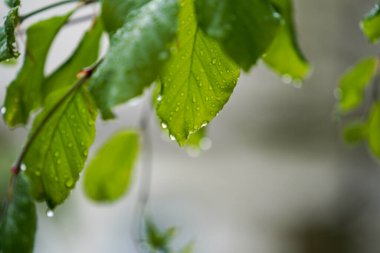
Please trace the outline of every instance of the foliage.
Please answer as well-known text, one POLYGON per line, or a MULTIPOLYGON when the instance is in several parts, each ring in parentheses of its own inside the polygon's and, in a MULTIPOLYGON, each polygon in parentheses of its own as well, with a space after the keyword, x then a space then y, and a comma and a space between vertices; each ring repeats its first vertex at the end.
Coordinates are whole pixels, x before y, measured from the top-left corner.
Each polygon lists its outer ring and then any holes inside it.
MULTIPOLYGON (((291 0, 102 0, 100 17, 96 17, 71 56, 48 77, 44 71, 47 57, 59 31, 70 22, 72 14, 78 9, 89 4, 96 4, 98 0, 78 0, 75 9, 65 15, 46 19, 31 25, 27 29, 23 64, 15 79, 9 84, 2 113, 9 127, 25 126, 30 118, 34 119, 28 138, 12 171, 15 184, 10 185, 10 191, 16 193, 9 196, 4 213, 0 218, 1 225, 0 238, 6 238, 7 244, 0 246, 0 253, 11 253, 22 233, 23 243, 19 244, 17 252, 32 252, 35 228, 35 215, 33 198, 38 201, 45 201, 51 210, 64 201, 76 184, 86 161, 89 149, 95 137, 97 110, 101 112, 103 119, 114 118, 113 108, 141 95, 155 83, 152 102, 162 128, 181 146, 199 148, 205 139, 206 125, 218 115, 228 101, 238 81, 241 69, 248 71, 260 61, 265 62, 274 72, 298 82, 307 77, 310 67, 298 46, 293 18, 293 9, 291 0), (110 44, 105 56, 99 57, 100 38, 107 32, 110 44), (30 181, 30 193, 25 186, 30 181)), ((85 171, 84 190, 93 201, 110 202, 122 198, 133 180, 133 170, 140 148, 139 134, 145 132, 145 124, 141 123, 142 132, 128 130, 117 133, 101 147, 85 171)), ((55 3, 19 17, 20 0, 5 0, 10 9, 0 33, 0 62, 15 58, 19 55, 14 31, 28 18, 46 10, 76 1, 64 1, 55 3)), ((172 237, 172 230, 161 233, 152 223, 148 223, 146 236, 148 245, 158 252, 171 252, 168 245, 172 237)), ((379 113, 374 110, 370 127, 379 121, 379 113)), ((188 246, 180 252, 190 252, 192 247, 188 246)))

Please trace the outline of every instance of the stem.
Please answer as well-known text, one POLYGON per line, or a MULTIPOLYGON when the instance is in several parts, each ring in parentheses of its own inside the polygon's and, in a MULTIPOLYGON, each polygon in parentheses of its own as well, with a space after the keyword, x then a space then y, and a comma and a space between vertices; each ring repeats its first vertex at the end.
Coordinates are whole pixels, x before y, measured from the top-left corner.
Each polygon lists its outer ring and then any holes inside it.
POLYGON ((80 3, 84 5, 86 5, 97 2, 100 0, 66 0, 58 2, 48 5, 36 10, 24 15, 20 16, 20 23, 21 23, 27 19, 35 15, 50 9, 64 5, 72 3, 80 3))

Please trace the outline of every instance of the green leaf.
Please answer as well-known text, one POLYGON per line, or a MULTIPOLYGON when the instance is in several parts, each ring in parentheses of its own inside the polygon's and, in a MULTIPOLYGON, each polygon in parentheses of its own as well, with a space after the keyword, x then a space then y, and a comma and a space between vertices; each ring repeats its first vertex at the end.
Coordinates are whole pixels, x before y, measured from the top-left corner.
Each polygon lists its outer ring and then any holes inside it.
POLYGON ((103 29, 101 21, 97 19, 90 29, 83 37, 80 43, 70 58, 48 77, 46 79, 42 84, 43 99, 53 92, 62 88, 71 86, 77 79, 77 74, 83 69, 95 63, 98 58, 100 42, 100 39, 103 32, 103 29))
POLYGON ((34 242, 37 224, 36 208, 32 197, 30 194, 30 189, 29 182, 23 174, 19 174, 15 180, 12 198, 5 211, 4 216, 0 217, 0 253, 11 253, 16 252, 31 253, 33 252, 34 242))
POLYGON ((380 130, 379 132, 380 126, 380 104, 379 102, 375 104, 374 104, 372 108, 368 123, 368 143, 371 150, 379 159, 380 157, 380 130))
POLYGON ((362 103, 365 89, 369 84, 376 74, 378 67, 378 59, 374 57, 362 60, 357 64, 349 70, 342 76, 339 86, 340 91, 339 98, 339 110, 345 113, 357 108, 362 103))
POLYGON ((139 135, 137 132, 130 130, 125 130, 116 134, 107 141, 99 150, 86 169, 84 176, 84 189, 88 197, 94 201, 105 202, 112 202, 118 199, 124 195, 128 189, 131 181, 132 174, 138 155, 140 147, 139 139, 139 135))
POLYGON ((272 44, 264 55, 263 59, 267 65, 280 75, 292 79, 296 81, 305 79, 308 75, 310 71, 310 66, 300 49, 298 45, 293 17, 293 11, 292 0, 270 0, 275 8, 282 16, 285 22, 280 28, 277 35, 272 44))
POLYGON ((349 144, 356 144, 366 140, 368 135, 367 130, 367 124, 363 122, 353 122, 355 123, 351 123, 343 128, 343 136, 345 141, 349 144))
POLYGON ((67 95, 67 88, 51 94, 46 101, 44 109, 37 117, 33 125, 31 136, 37 131, 39 131, 27 153, 24 161, 27 168, 27 174, 31 178, 33 194, 37 200, 45 200, 51 209, 65 200, 78 179, 87 157, 89 147, 93 142, 95 134, 95 120, 97 115, 96 110, 88 93, 86 88, 82 87, 67 95), (62 100, 65 95, 66 99, 62 100), (61 103, 56 101, 64 101, 61 103))
POLYGON ((5 3, 11 8, 15 7, 20 6, 20 0, 5 0, 5 3))
POLYGON ((115 33, 118 29, 122 27, 128 15, 134 10, 138 9, 150 0, 101 0, 101 10, 102 14, 101 15, 104 26, 106 31, 111 34, 115 33))
POLYGON ((167 253, 171 252, 170 249, 170 244, 172 240, 176 234, 177 231, 175 227, 168 228, 168 229, 163 232, 160 231, 157 227, 152 220, 148 219, 146 222, 146 241, 149 246, 153 252, 167 252, 167 253))
POLYGON ((102 113, 103 119, 108 119, 114 117, 111 108, 142 94, 143 90, 155 80, 164 62, 169 58, 168 45, 174 39, 176 32, 177 24, 178 4, 177 0, 153 0, 145 5, 134 15, 130 15, 125 25, 113 36, 110 49, 105 58, 103 63, 95 73, 91 85, 91 91, 102 113))
POLYGON ((187 140, 185 145, 190 148, 197 150, 201 149, 202 143, 202 142, 206 136, 207 128, 208 127, 203 127, 198 131, 190 135, 188 139, 187 140))
POLYGON ((172 139, 175 138, 180 145, 184 145, 189 135, 197 131, 209 123, 218 113, 223 107, 231 95, 239 77, 239 69, 229 58, 225 56, 219 45, 214 41, 204 35, 204 34, 197 26, 194 13, 193 2, 189 0, 182 0, 181 4, 179 33, 177 43, 172 46, 172 56, 163 69, 160 75, 161 91, 156 108, 158 116, 162 122, 162 126, 167 127, 172 139))
POLYGON ((18 25, 19 21, 19 12, 18 14, 19 6, 15 7, 10 10, 5 18, 4 26, 0 26, 0 62, 14 58, 16 58, 19 56, 19 52, 17 50, 15 46, 16 42, 15 33, 16 26, 18 25))
POLYGON ((371 43, 377 43, 380 37, 380 5, 376 4, 365 16, 362 20, 360 24, 361 28, 363 32, 367 37, 369 39, 371 43))
POLYGON ((279 14, 275 12, 269 1, 265 0, 199 0, 195 1, 196 5, 198 21, 200 26, 207 35, 213 38, 220 43, 227 54, 238 64, 247 71, 252 67, 263 54, 271 44, 277 33, 281 20, 279 14))
POLYGON ((68 14, 63 16, 48 19, 35 24, 28 28, 27 33, 27 38, 26 53, 23 65, 16 78, 8 87, 4 107, 6 110, 4 117, 5 122, 11 127, 13 127, 19 124, 27 124, 30 112, 36 109, 41 105, 42 99, 42 83, 44 80, 44 71, 46 59, 50 48, 53 41, 59 31, 68 20, 72 13, 68 14))

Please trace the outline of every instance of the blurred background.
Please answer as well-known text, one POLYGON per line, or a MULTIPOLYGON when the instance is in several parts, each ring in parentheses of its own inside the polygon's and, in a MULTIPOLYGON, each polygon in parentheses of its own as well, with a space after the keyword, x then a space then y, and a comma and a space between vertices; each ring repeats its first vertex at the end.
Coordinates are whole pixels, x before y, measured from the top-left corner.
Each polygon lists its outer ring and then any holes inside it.
MULTIPOLYGON (((312 75, 300 89, 284 83, 261 64, 251 72, 243 74, 230 101, 210 126, 209 135, 212 141, 212 148, 195 158, 190 156, 175 143, 162 136, 155 117, 151 116, 151 129, 154 143, 152 188, 148 211, 161 229, 176 225, 180 231, 174 245, 181 246, 193 240, 196 253, 371 253, 380 252, 380 167, 371 156, 365 146, 351 147, 344 144, 340 138, 339 123, 333 117, 335 101, 333 94, 340 76, 347 68, 361 58, 378 52, 378 47, 370 45, 361 33, 358 24, 362 16, 375 4, 375 0, 326 0, 312 1, 296 0, 296 22, 301 46, 314 68, 312 75)), ((137 183, 132 188, 130 194, 115 204, 105 206, 92 203, 83 194, 80 182, 67 201, 57 209, 54 218, 46 218, 44 204, 39 205, 39 224, 35 252, 39 253, 126 252, 135 252, 131 238, 131 226, 136 197, 137 183)), ((8 170, 20 151, 26 135, 26 129, 10 130, 0 121, 0 185, 2 194, 8 182, 8 170)), ((141 109, 141 99, 129 105, 117 108, 118 120, 110 122, 99 122, 97 139, 92 152, 117 129, 137 125, 141 109)), ((63 30, 50 53, 47 72, 51 71, 70 54, 87 24, 83 23, 63 30)), ((17 66, 2 66, 0 68, 0 104, 4 101, 5 88, 16 74, 17 66)), ((35 0, 23 2, 22 13, 26 13, 50 1, 35 0)), ((65 12, 66 7, 36 17, 32 22, 55 13, 65 12)), ((0 3, 0 17, 6 13, 5 5, 0 3)), ((80 14, 95 11, 90 7, 80 14)), ((136 171, 143 168, 140 164, 136 171)))

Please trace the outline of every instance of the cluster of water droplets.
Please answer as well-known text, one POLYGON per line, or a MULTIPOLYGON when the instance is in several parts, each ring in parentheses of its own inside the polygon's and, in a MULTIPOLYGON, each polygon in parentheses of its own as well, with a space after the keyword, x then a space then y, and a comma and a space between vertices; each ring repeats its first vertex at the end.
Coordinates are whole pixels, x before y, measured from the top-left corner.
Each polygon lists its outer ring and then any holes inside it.
POLYGON ((296 79, 291 76, 292 75, 286 74, 284 75, 283 75, 281 79, 282 79, 282 81, 286 84, 291 84, 296 88, 301 88, 303 85, 303 83, 301 79, 296 79))

